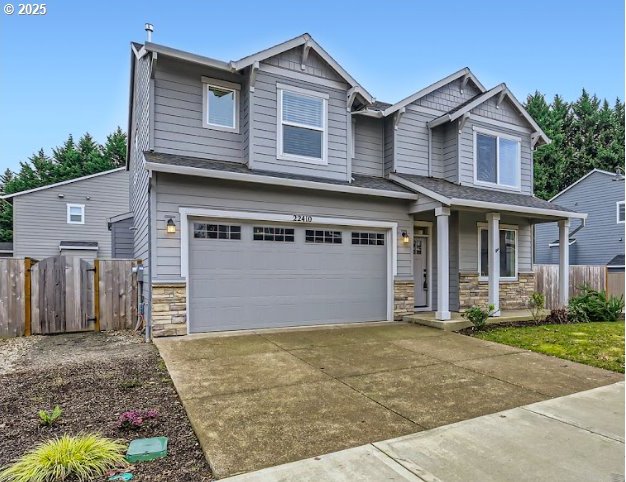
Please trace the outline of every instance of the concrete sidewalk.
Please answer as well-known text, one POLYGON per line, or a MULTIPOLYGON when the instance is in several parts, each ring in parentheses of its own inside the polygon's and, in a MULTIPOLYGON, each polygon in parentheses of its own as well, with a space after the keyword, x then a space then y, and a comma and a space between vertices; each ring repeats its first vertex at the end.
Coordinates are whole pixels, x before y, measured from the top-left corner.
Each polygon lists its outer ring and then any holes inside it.
POLYGON ((468 420, 407 436, 358 447, 225 479, 232 482, 325 481, 365 481, 488 482, 553 480, 561 482, 570 481, 598 481, 615 482, 624 480, 624 381, 611 385, 468 420))

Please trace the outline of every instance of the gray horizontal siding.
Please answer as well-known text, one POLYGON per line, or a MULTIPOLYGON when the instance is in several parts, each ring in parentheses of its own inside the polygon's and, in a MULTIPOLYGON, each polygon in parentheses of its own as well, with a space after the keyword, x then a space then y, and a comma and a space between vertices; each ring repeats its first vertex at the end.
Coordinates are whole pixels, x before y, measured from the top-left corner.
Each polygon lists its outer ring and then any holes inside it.
POLYGON ((14 256, 19 257, 30 256, 38 259, 58 255, 60 241, 97 241, 99 249, 96 256, 109 259, 112 255, 111 242, 111 234, 108 229, 108 219, 129 210, 128 172, 123 170, 116 172, 15 197, 13 201, 14 211, 14 256), (85 224, 67 224, 67 204, 85 204, 85 224))
POLYGON ((394 170, 394 135, 395 131, 393 127, 393 123, 392 119, 388 118, 384 120, 384 144, 383 148, 384 162, 384 171, 385 175, 386 175, 394 170))
MULTIPOLYGON (((576 243, 570 247, 570 264, 588 265, 603 265, 619 254, 624 254, 624 224, 618 224, 616 203, 624 200, 624 180, 616 181, 614 176, 596 172, 555 199, 554 202, 564 207, 588 214, 586 226, 575 234, 576 243)), ((549 244, 559 239, 558 226, 555 222, 535 225, 535 250, 536 262, 540 264, 555 264, 559 262, 559 247, 549 248, 549 244)), ((579 226, 579 221, 573 221, 570 230, 572 231, 579 226)))
POLYGON ((242 127, 242 120, 247 123, 247 95, 240 98, 240 128, 239 133, 220 131, 203 127, 202 119, 203 111, 203 91, 202 76, 234 82, 241 82, 242 78, 211 69, 196 67, 167 59, 158 59, 155 75, 153 145, 156 151, 236 162, 244 162, 244 138, 242 127))
POLYGON ((375 176, 383 176, 383 130, 384 128, 382 119, 377 119, 358 116, 355 116, 355 155, 352 161, 352 173, 375 176))
POLYGON ((256 169, 314 176, 345 180, 347 176, 347 130, 346 91, 330 88, 315 83, 315 77, 311 76, 311 82, 306 82, 258 70, 255 86, 251 137, 253 141, 252 149, 253 167, 256 169), (277 159, 277 83, 329 94, 328 107, 328 164, 323 166, 301 162, 281 160, 277 159))
POLYGON ((132 229, 133 225, 133 218, 128 218, 111 224, 111 230, 112 258, 131 259, 134 255, 134 237, 132 229))
POLYGON ((458 132, 457 127, 453 124, 448 124, 442 128, 443 143, 441 156, 442 172, 442 177, 447 180, 453 182, 459 182, 458 169, 458 132))
MULTIPOLYGON (((402 172, 410 174, 428 176, 428 131, 427 122, 433 119, 434 115, 418 112, 408 108, 401 118, 396 129, 395 144, 396 168, 398 172, 402 172)), ((439 170, 435 168, 433 172, 439 170)))
MULTIPOLYGON (((481 214, 468 212, 463 212, 459 219, 459 243, 460 261, 459 270, 463 272, 478 273, 478 224, 482 223, 486 224, 486 216, 481 214)), ((528 272, 532 271, 532 228, 527 218, 516 217, 512 216, 502 216, 500 223, 517 226, 518 230, 518 272, 528 272)))
MULTIPOLYGON (((407 203, 395 200, 374 199, 363 196, 351 196, 327 193, 323 194, 301 190, 274 189, 270 187, 250 186, 240 183, 221 182, 184 176, 168 175, 160 175, 158 181, 156 241, 158 261, 156 273, 157 278, 171 280, 180 277, 180 230, 175 234, 167 234, 165 224, 168 217, 174 217, 179 225, 179 210, 181 206, 202 208, 290 214, 295 213, 323 216, 399 222, 399 231, 412 229, 412 219, 407 213, 407 203)), ((411 247, 398 243, 398 279, 411 279, 412 275, 411 247)))

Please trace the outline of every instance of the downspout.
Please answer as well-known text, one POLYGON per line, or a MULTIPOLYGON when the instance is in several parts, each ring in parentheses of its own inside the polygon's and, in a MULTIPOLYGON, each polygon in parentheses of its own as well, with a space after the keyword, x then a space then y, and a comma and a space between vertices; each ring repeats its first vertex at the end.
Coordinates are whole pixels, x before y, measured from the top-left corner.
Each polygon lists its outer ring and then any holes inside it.
POLYGON ((428 171, 428 177, 432 177, 432 130, 430 127, 426 127, 428 128, 428 167, 427 165, 428 171))

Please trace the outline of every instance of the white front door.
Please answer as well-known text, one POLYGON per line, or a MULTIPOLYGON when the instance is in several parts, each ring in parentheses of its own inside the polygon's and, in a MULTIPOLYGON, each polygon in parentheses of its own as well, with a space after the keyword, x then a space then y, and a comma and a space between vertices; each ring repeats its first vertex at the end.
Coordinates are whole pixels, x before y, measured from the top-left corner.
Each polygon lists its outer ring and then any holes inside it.
POLYGON ((415 307, 419 308, 428 307, 428 297, 429 289, 428 282, 429 278, 428 273, 428 237, 415 235, 413 242, 413 267, 415 290, 414 294, 415 298, 415 307))

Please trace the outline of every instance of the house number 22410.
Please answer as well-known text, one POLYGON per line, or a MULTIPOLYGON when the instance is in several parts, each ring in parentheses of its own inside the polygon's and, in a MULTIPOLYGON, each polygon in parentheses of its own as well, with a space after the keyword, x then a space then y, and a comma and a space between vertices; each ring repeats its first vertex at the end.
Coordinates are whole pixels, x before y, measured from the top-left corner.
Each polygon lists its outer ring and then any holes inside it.
POLYGON ((293 221, 296 222, 308 223, 312 222, 312 216, 308 215, 302 215, 294 214, 293 217, 293 221))

